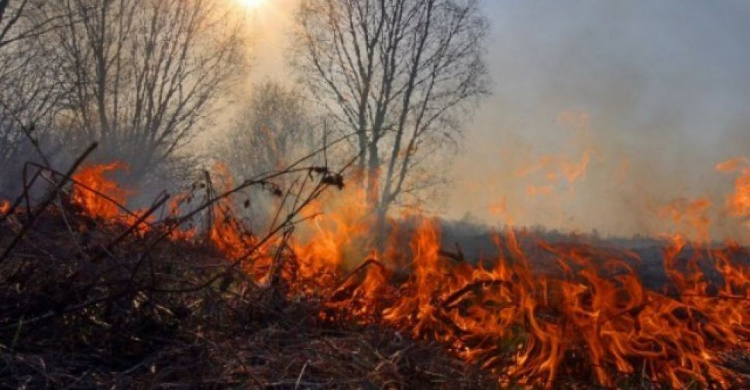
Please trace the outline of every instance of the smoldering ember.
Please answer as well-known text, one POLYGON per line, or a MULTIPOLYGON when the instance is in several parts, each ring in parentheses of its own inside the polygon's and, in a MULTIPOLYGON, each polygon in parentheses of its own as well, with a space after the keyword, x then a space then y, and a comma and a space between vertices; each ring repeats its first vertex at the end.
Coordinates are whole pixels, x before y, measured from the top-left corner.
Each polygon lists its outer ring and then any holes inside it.
POLYGON ((744 1, 700 1, 347 0, 0 0, 0 388, 247 388, 251 389, 702 388, 737 389, 750 387, 750 153, 750 23, 750 8, 744 1))

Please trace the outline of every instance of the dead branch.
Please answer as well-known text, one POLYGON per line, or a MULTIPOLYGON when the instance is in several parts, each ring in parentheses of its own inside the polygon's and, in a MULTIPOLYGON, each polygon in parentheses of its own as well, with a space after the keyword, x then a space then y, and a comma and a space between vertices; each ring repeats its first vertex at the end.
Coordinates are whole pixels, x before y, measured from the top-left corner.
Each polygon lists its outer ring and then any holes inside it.
POLYGON ((53 188, 37 208, 35 212, 31 214, 19 233, 14 238, 9 245, 0 256, 0 264, 4 261, 33 225, 36 220, 54 200, 58 193, 68 181, 78 168, 92 152, 96 149, 98 145, 97 143, 93 143, 79 156, 57 185, 53 188))

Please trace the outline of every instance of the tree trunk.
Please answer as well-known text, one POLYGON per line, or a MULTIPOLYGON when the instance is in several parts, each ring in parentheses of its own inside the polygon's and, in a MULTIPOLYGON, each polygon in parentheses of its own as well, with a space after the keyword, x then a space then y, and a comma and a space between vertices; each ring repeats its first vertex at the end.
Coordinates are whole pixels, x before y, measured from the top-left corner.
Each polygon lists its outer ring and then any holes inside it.
POLYGON ((388 236, 387 233, 387 218, 388 205, 381 205, 375 209, 376 219, 374 223, 375 242, 376 248, 379 254, 383 254, 387 248, 386 248, 388 236))
POLYGON ((366 193, 369 206, 374 209, 378 207, 380 200, 380 192, 379 188, 381 163, 378 152, 378 147, 376 143, 373 142, 368 145, 368 164, 366 178, 367 182, 366 193))
POLYGON ((375 237, 375 248, 381 253, 384 251, 386 242, 386 218, 388 209, 390 205, 390 201, 386 194, 381 193, 380 186, 382 162, 379 157, 377 143, 372 142, 368 148, 368 155, 369 159, 368 163, 367 182, 367 202, 374 218, 372 229, 375 237))

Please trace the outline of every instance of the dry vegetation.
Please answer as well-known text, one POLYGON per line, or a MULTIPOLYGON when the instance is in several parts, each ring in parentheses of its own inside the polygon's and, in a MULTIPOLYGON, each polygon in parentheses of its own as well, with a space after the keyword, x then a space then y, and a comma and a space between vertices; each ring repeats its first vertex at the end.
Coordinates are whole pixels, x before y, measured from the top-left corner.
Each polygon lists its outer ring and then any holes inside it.
MULTIPOLYGON (((458 244, 454 251, 443 249, 438 224, 422 215, 391 224, 391 207, 418 205, 444 178, 434 164, 459 143, 461 125, 489 90, 484 58, 487 23, 479 0, 303 1, 298 14, 295 66, 324 112, 315 113, 295 90, 267 83, 218 153, 230 166, 202 164, 190 141, 217 121, 217 102, 228 96, 245 70, 241 24, 222 0, 21 0, 0 2, 0 388, 489 388, 521 385, 569 388, 744 388, 750 369, 750 253, 736 242, 717 247, 708 238, 707 201, 697 200, 673 211, 670 218, 706 232, 703 242, 676 234, 656 248, 661 279, 651 279, 656 260, 637 269, 634 252, 577 242, 523 242, 512 227, 491 237, 498 254, 486 262, 469 262, 458 244), (328 188, 342 190, 346 184, 358 198, 324 204, 320 197, 328 188), (160 191, 200 170, 190 189, 175 196, 160 191), (139 198, 156 198, 142 210, 128 210, 135 202, 125 185, 139 198), (259 202, 268 220, 247 222, 259 202), (101 176, 120 170, 119 182, 101 176), (309 232, 297 227, 315 218, 309 232), (97 141, 78 157, 74 151, 97 141)), ((739 176, 727 201, 733 219, 750 217, 750 162, 739 157, 716 168, 739 176)))
MULTIPOLYGON (((0 386, 14 388, 150 388, 154 387, 265 388, 489 388, 510 386, 518 381, 574 388, 594 388, 606 380, 611 387, 660 388, 677 379, 688 387, 743 387, 750 373, 744 324, 716 320, 717 313, 746 314, 747 298, 728 295, 695 296, 687 290, 661 294, 645 291, 652 300, 622 309, 594 296, 618 276, 599 275, 598 263, 580 264, 582 275, 589 275, 592 291, 567 302, 565 289, 585 285, 563 281, 548 303, 536 302, 523 281, 532 276, 516 263, 509 280, 492 274, 510 271, 502 266, 486 270, 467 265, 462 255, 412 242, 415 258, 406 260, 406 268, 387 276, 383 264, 373 258, 347 274, 319 263, 310 275, 303 248, 292 249, 290 238, 295 216, 328 186, 340 187, 342 177, 320 166, 272 173, 278 175, 302 172, 305 178, 319 182, 292 213, 265 237, 249 234, 234 217, 224 195, 246 186, 272 187, 270 179, 262 177, 217 194, 221 187, 208 175, 169 208, 191 199, 197 203, 188 214, 151 218, 166 207, 168 196, 161 196, 148 211, 127 211, 110 183, 89 182, 86 173, 103 173, 102 167, 80 168, 92 146, 66 174, 39 166, 28 183, 47 182, 41 198, 27 191, 12 204, 2 204, 0 236, 0 386), (645 348, 662 348, 662 354, 624 352, 626 360, 643 368, 630 374, 614 368, 615 350, 602 366, 591 366, 596 357, 588 350, 623 326, 634 326, 641 343, 660 343, 645 348), (682 369, 674 365, 677 358, 695 359, 696 354, 721 352, 707 361, 682 369), (596 310, 616 310, 604 323, 588 321, 578 313, 596 310), (544 359, 557 358, 557 376, 545 382, 544 359), (653 320, 674 321, 652 334, 639 334, 653 320), (431 251, 453 266, 432 263, 431 251), (736 337, 737 348, 726 348, 726 340, 736 337), (678 374, 661 377, 654 367, 678 374), (558 355, 544 342, 564 347, 558 355), (518 361, 521 351, 530 358, 525 365, 518 361), (529 311, 523 309, 530 302, 538 306, 529 311), (192 230, 177 228, 193 222, 192 230), (679 340, 680 334, 698 339, 679 340)), ((607 259, 610 252, 572 245, 545 248, 549 254, 607 259)), ((736 247, 728 252, 747 262, 747 250, 736 247)), ((526 256, 510 247, 515 263, 526 256)), ((637 294, 633 291, 614 288, 617 294, 637 294)), ((739 289, 747 282, 734 280, 739 289)))
MULTIPOLYGON (((168 239, 177 222, 168 219, 141 230, 146 214, 130 222, 93 216, 76 201, 75 191, 55 174, 34 177, 54 184, 46 193, 51 202, 30 206, 28 192, 12 207, 5 205, 0 222, 0 361, 0 387, 15 388, 176 388, 351 388, 418 387, 471 388, 491 386, 492 381, 476 369, 447 354, 438 344, 417 342, 393 330, 334 323, 320 319, 320 300, 288 300, 283 284, 261 286, 239 268, 233 266, 215 246, 195 236, 192 240, 168 239)), ((108 204, 115 200, 94 194, 108 204)), ((77 192, 85 184, 76 182, 77 192)))

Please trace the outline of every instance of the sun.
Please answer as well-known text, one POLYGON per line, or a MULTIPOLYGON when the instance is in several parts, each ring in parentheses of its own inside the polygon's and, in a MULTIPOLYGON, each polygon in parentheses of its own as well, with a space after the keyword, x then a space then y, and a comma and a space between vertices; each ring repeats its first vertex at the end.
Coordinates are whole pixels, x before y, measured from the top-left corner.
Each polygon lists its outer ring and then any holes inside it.
POLYGON ((261 6, 266 0, 239 0, 239 3, 244 6, 250 8, 257 8, 261 6))

